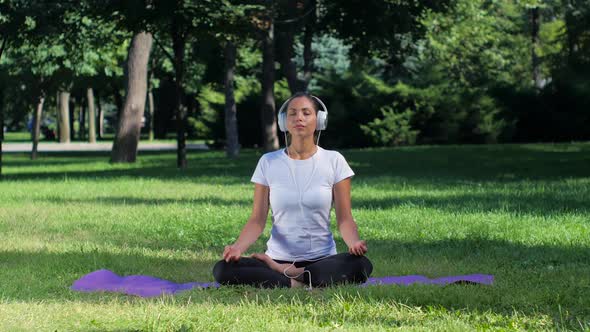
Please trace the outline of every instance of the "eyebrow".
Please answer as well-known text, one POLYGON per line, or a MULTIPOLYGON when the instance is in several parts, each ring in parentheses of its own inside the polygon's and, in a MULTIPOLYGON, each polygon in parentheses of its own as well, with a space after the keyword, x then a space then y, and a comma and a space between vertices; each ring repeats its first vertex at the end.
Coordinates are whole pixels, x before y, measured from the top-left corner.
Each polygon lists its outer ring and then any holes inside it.
MULTIPOLYGON (((301 108, 301 110, 310 110, 312 109, 308 107, 305 107, 301 108)), ((296 108, 290 107, 288 110, 290 111, 291 110, 297 110, 296 108)))

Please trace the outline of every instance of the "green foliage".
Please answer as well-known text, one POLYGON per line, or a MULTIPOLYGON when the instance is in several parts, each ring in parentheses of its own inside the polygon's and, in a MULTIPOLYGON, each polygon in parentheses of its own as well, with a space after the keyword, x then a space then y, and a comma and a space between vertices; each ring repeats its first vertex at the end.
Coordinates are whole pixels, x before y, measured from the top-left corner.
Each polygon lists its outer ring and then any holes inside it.
MULTIPOLYGON (((225 138, 225 129, 223 124, 225 99, 224 88, 220 83, 208 83, 197 92, 197 99, 199 106, 199 113, 189 117, 189 134, 197 138, 206 138, 213 139, 217 145, 222 145, 222 142, 225 138)), ((260 63, 261 65, 261 54, 260 50, 256 48, 253 42, 250 40, 243 43, 237 50, 236 72, 234 78, 235 82, 234 93, 238 111, 238 114, 244 113, 249 115, 256 123, 259 122, 256 110, 248 109, 252 103, 257 104, 261 88, 260 82, 258 78, 260 63)), ((244 120, 238 122, 239 127, 237 132, 241 132, 243 128, 252 127, 251 120, 244 120)), ((281 93, 282 89, 276 90, 281 93)), ((244 145, 253 145, 247 143, 244 145)))
MULTIPOLYGON (((311 49, 312 48, 314 55, 312 63, 313 71, 321 75, 332 72, 336 75, 343 75, 350 67, 350 58, 349 54, 351 46, 346 44, 341 40, 329 34, 323 34, 313 38, 311 49)), ((295 45, 295 56, 293 60, 298 68, 303 68, 304 63, 303 56, 304 46, 299 40, 295 45)), ((312 91, 320 88, 316 79, 313 77, 309 85, 309 90, 312 91)))
POLYGON ((351 46, 354 57, 362 57, 367 56, 394 59, 401 45, 404 34, 417 35, 421 34, 420 27, 416 23, 422 12, 427 9, 438 11, 445 7, 450 1, 420 1, 398 0, 374 1, 350 0, 348 1, 321 1, 319 21, 325 31, 335 34, 351 46))
POLYGON ((410 108, 418 114, 412 123, 421 134, 420 142, 428 143, 459 142, 490 143, 502 140, 512 131, 513 122, 503 119, 505 110, 492 93, 497 86, 509 86, 519 89, 530 87, 530 43, 525 35, 519 34, 520 12, 511 1, 488 2, 484 1, 459 1, 447 12, 442 14, 427 10, 420 20, 425 32, 423 39, 416 42, 413 55, 407 58, 404 65, 410 74, 409 84, 413 86, 414 93, 406 97, 412 99, 410 108), (422 111, 415 105, 426 105, 429 111, 422 111))
POLYGON ((396 112, 394 108, 395 107, 385 106, 381 108, 383 119, 378 118, 370 122, 366 125, 361 125, 361 129, 374 140, 377 144, 387 146, 395 146, 409 144, 415 144, 419 130, 413 130, 411 123, 413 112, 411 109, 407 109, 403 112, 396 112))
POLYGON ((235 89, 234 91, 236 103, 239 104, 247 98, 251 96, 259 96, 261 89, 261 84, 258 78, 259 70, 262 60, 261 50, 257 48, 253 40, 248 40, 239 47, 237 48, 236 71, 234 78, 235 80, 235 89))
POLYGON ((202 88, 198 95, 197 100, 200 106, 200 114, 196 117, 189 117, 189 125, 194 132, 194 138, 211 138, 213 135, 213 126, 221 121, 218 120, 223 111, 223 106, 225 102, 225 98, 219 86, 215 86, 211 84, 208 84, 202 88))
POLYGON ((313 91, 325 102, 329 112, 329 123, 325 134, 321 136, 322 146, 331 147, 360 147, 374 145, 374 140, 360 127, 366 125, 381 115, 380 109, 387 105, 391 105, 396 101, 395 89, 377 76, 372 70, 374 67, 367 63, 358 63, 351 66, 351 70, 347 71, 342 75, 331 70, 322 75, 318 75, 318 82, 319 90, 313 91), (367 68, 366 72, 360 68, 367 68))
MULTIPOLYGON (((357 146, 438 143, 476 143, 545 140, 588 140, 590 67, 590 0, 534 0, 468 0, 423 2, 400 0, 371 2, 353 1, 318 1, 313 41, 313 75, 309 89, 327 101, 330 112, 330 126, 321 141, 328 146, 357 146), (539 39, 535 46, 531 40, 533 10, 539 13, 539 39), (533 50, 540 74, 540 87, 533 83, 533 50)), ((91 86, 106 110, 112 110, 124 94, 124 68, 130 37, 134 31, 151 31, 155 38, 150 65, 150 86, 156 101, 156 125, 161 136, 174 129, 175 83, 174 36, 181 37, 185 45, 181 87, 186 101, 190 125, 189 135, 223 141, 223 52, 224 44, 231 39, 238 47, 235 87, 240 140, 247 147, 259 142, 260 66, 262 57, 257 32, 263 23, 265 3, 248 1, 151 1, 87 0, 75 2, 0 0, 0 44, 5 46, 0 59, 0 87, 4 93, 2 108, 11 127, 18 127, 31 109, 32 102, 42 90, 52 99, 58 89, 70 89, 74 100, 82 100, 86 88, 91 86)), ((286 1, 274 2, 278 22, 295 18, 295 62, 298 68, 303 68, 303 28, 310 16, 292 18, 286 1)), ((277 69, 276 104, 280 103, 290 95, 277 69)), ((285 25, 277 24, 277 39, 285 25)), ((310 2, 304 1, 301 5, 306 9, 310 2)))
POLYGON ((105 90, 110 90, 115 81, 122 80, 123 72, 122 64, 127 54, 127 32, 116 29, 113 23, 96 21, 84 15, 82 7, 74 7, 69 4, 51 7, 44 2, 12 2, 20 5, 14 8, 27 12, 28 16, 23 19, 22 26, 29 27, 13 34, 12 42, 0 60, 0 72, 3 72, 8 81, 19 83, 17 89, 10 86, 6 87, 13 95, 4 107, 7 111, 7 119, 15 130, 24 124, 23 120, 40 95, 48 97, 45 104, 49 111, 55 103, 53 99, 59 89, 71 90, 73 97, 81 101, 85 98, 87 87, 91 86, 100 94, 105 90))
POLYGON ((455 85, 463 87, 499 84, 509 84, 513 85, 527 80, 530 70, 529 57, 530 51, 528 37, 519 33, 519 12, 514 12, 510 1, 501 1, 490 3, 483 0, 468 1, 463 0, 457 2, 449 13, 437 13, 429 11, 424 14, 420 22, 425 27, 425 48, 423 52, 418 52, 417 56, 420 62, 431 64, 433 70, 440 70, 455 85))

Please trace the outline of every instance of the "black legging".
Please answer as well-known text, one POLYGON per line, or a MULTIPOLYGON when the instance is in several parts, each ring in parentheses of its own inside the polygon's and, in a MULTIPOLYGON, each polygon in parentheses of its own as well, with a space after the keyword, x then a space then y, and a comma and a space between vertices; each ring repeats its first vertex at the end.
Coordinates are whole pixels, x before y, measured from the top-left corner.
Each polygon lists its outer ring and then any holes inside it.
MULTIPOLYGON (((373 267, 369 259, 363 256, 357 256, 346 253, 342 253, 326 257, 318 261, 307 261, 295 262, 295 268, 303 267, 305 271, 310 271, 303 273, 302 278, 296 278, 308 285, 310 276, 311 276, 311 285, 315 287, 325 287, 333 284, 348 283, 361 283, 365 282, 372 272, 373 267)), ((236 262, 226 262, 222 260, 216 263, 213 269, 213 274, 216 281, 224 285, 250 285, 258 287, 270 288, 277 287, 291 287, 291 283, 290 278, 279 272, 273 270, 265 263, 255 258, 242 257, 236 262)), ((292 262, 276 260, 275 261, 282 264, 292 262)))

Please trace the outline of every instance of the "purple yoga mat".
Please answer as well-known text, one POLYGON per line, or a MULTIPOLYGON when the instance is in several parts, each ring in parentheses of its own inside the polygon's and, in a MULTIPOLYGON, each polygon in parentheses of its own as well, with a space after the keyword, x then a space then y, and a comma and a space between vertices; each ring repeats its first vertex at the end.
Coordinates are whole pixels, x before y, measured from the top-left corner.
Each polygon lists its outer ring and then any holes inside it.
MULTIPOLYGON (((195 288, 217 288, 221 286, 215 282, 201 282, 175 283, 170 281, 157 278, 151 276, 137 275, 122 277, 108 270, 102 269, 90 273, 75 281, 71 287, 72 290, 86 292, 94 292, 101 291, 116 292, 143 297, 148 297, 159 296, 165 294, 172 294, 195 288)), ((491 285, 494 279, 493 275, 477 274, 452 276, 431 279, 420 275, 400 276, 392 276, 373 278, 369 278, 366 283, 359 285, 362 287, 374 285, 408 285, 416 283, 444 285, 456 283, 469 283, 491 285)))
POLYGON ((157 278, 151 276, 137 275, 122 277, 108 270, 102 269, 90 273, 75 281, 71 287, 72 290, 86 292, 105 291, 116 292, 143 297, 151 297, 166 294, 171 294, 195 288, 215 288, 219 287, 219 283, 213 282, 203 283, 199 282, 181 283, 175 283, 170 281, 157 278))

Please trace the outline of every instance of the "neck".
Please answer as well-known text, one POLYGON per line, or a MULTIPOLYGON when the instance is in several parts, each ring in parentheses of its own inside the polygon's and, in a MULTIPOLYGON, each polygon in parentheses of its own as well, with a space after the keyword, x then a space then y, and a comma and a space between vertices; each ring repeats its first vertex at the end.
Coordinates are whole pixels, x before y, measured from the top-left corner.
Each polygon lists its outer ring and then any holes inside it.
POLYGON ((288 148, 289 155, 293 159, 306 159, 310 157, 317 151, 317 147, 313 139, 309 140, 298 140, 294 139, 291 143, 288 148))

